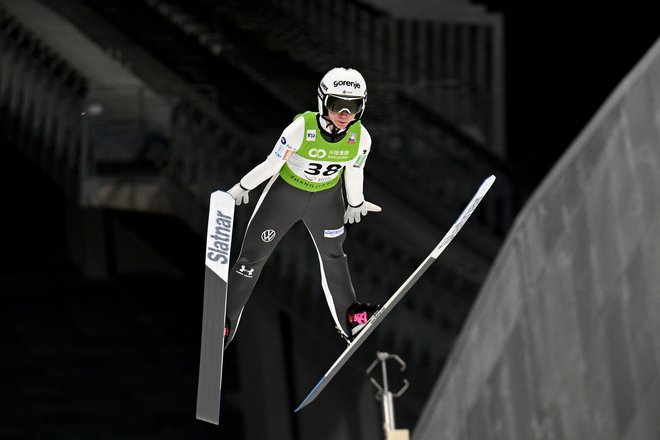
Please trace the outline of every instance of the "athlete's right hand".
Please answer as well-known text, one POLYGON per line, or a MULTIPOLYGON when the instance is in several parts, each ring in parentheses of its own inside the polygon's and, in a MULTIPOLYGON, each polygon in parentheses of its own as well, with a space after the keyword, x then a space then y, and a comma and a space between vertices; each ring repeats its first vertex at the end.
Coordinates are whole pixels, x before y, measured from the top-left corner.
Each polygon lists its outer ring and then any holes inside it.
POLYGON ((236 205, 241 205, 242 203, 247 204, 249 201, 249 195, 248 197, 249 190, 244 188, 238 183, 227 191, 236 201, 236 205))

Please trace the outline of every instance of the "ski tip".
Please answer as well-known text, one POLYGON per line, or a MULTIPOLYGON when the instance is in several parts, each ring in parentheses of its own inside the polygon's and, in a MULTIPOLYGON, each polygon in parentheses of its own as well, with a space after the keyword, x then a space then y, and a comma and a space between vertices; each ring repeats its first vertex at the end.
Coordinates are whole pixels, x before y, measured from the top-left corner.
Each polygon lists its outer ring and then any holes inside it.
POLYGON ((225 199, 225 202, 229 200, 229 199, 233 200, 233 198, 230 194, 225 191, 221 190, 216 190, 211 193, 211 199, 217 198, 219 200, 225 199))
POLYGON ((483 181, 477 192, 478 197, 483 197, 490 188, 494 182, 496 178, 495 175, 491 175, 483 181))

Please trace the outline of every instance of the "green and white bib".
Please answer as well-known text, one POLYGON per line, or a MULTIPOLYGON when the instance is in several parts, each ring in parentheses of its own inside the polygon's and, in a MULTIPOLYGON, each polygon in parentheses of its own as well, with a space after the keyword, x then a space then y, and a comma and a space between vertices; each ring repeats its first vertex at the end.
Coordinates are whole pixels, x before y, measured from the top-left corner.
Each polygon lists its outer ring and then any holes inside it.
POLYGON ((315 112, 306 112, 301 115, 295 116, 304 118, 305 125, 304 136, 301 146, 290 156, 280 171, 280 176, 291 185, 310 192, 316 192, 330 188, 337 184, 345 166, 355 160, 359 151, 361 128, 361 122, 357 121, 349 127, 347 133, 342 140, 334 143, 328 142, 320 135, 315 112))

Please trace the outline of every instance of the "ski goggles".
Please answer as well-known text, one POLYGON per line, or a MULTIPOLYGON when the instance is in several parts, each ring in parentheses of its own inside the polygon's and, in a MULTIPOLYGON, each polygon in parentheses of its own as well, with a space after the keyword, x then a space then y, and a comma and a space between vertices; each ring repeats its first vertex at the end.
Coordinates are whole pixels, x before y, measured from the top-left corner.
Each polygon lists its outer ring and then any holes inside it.
POLYGON ((325 107, 330 111, 338 113, 345 111, 351 114, 356 114, 360 112, 363 108, 364 98, 354 99, 343 99, 332 95, 328 95, 325 99, 325 107))

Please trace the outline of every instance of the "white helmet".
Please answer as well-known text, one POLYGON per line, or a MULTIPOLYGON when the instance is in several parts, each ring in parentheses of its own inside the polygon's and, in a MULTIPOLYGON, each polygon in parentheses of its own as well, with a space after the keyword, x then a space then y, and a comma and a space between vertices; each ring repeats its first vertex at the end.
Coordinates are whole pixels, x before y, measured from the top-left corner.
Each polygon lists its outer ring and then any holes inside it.
POLYGON ((346 111, 356 115, 356 121, 362 117, 366 105, 367 97, 367 92, 366 83, 363 77, 357 70, 351 68, 337 67, 327 72, 321 80, 318 89, 318 110, 320 114, 326 116, 329 109, 337 112, 346 111))

